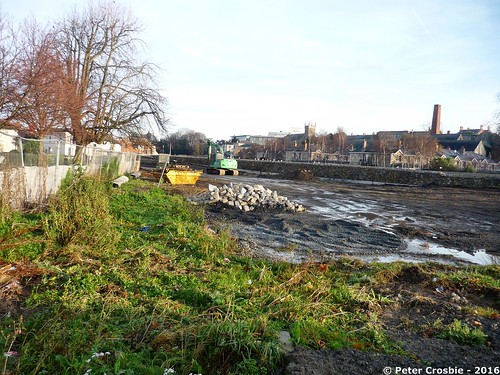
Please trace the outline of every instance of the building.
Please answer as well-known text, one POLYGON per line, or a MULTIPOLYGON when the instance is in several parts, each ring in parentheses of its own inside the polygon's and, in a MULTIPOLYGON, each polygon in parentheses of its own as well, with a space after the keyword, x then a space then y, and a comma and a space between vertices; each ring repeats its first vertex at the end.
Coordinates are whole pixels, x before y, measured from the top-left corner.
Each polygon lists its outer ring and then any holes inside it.
POLYGON ((360 136, 348 136, 348 141, 349 145, 348 148, 349 152, 348 159, 349 164, 357 165, 374 166, 378 166, 380 157, 378 152, 375 148, 374 142, 372 138, 365 135, 360 136))
POLYGON ((114 143, 106 142, 98 144, 95 142, 90 142, 86 147, 86 148, 91 149, 98 149, 104 151, 116 152, 120 152, 122 151, 122 147, 119 143, 114 143))
POLYGON ((7 153, 11 151, 17 150, 18 146, 18 139, 19 135, 17 130, 15 128, 8 126, 0 129, 0 153, 7 153))
POLYGON ((76 144, 74 143, 73 136, 68 132, 64 130, 54 130, 42 139, 43 145, 43 152, 46 154, 57 154, 59 149, 59 156, 71 157, 76 154, 76 144))
POLYGON ((296 134, 290 134, 284 137, 285 153, 285 161, 312 161, 312 156, 311 141, 315 136, 316 128, 316 124, 306 123, 304 126, 304 132, 296 134))

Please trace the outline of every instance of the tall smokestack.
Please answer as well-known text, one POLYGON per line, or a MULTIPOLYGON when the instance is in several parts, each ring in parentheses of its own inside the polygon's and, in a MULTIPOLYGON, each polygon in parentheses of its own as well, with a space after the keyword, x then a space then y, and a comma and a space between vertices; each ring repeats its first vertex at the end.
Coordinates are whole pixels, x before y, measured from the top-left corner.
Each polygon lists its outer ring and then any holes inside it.
POLYGON ((440 125, 441 105, 437 104, 434 107, 432 123, 431 130, 431 134, 435 135, 436 134, 441 134, 440 125))

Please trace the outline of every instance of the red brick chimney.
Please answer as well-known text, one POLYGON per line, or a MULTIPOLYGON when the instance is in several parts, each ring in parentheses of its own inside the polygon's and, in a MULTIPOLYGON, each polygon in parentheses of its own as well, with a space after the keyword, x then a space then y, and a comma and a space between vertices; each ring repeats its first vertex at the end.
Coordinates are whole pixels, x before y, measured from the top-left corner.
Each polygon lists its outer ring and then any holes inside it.
POLYGON ((435 135, 437 134, 441 134, 440 124, 441 106, 442 105, 436 104, 434 107, 432 122, 431 129, 431 134, 435 135))

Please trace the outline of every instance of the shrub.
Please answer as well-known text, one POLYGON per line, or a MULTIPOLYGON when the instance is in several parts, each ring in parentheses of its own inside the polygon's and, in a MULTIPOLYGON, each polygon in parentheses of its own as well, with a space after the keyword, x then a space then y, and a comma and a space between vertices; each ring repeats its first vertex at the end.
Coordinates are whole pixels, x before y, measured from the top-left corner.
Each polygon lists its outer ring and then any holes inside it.
POLYGON ((468 164, 464 169, 463 167, 463 171, 466 172, 473 173, 477 172, 475 168, 470 164, 468 164))
POLYGON ((452 158, 445 158, 447 159, 439 158, 434 158, 434 159, 430 161, 429 167, 431 170, 452 171, 457 171, 458 169, 455 162, 452 158))
POLYGON ((72 172, 64 179, 57 194, 49 203, 48 215, 44 221, 44 230, 49 240, 58 246, 65 246, 70 244, 87 246, 95 250, 113 246, 120 237, 113 223, 113 218, 109 210, 109 199, 106 185, 91 177, 84 176, 79 172, 72 172))

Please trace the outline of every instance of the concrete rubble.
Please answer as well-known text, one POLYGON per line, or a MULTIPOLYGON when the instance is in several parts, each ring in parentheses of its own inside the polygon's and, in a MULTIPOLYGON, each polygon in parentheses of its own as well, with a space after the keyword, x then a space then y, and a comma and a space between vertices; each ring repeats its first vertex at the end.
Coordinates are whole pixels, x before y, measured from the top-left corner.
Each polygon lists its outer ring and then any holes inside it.
POLYGON ((194 203, 202 203, 211 204, 220 203, 246 212, 254 210, 259 207, 274 209, 281 209, 292 212, 304 212, 305 208, 301 204, 290 201, 287 197, 281 196, 275 191, 268 189, 261 185, 234 184, 230 182, 229 186, 225 184, 220 188, 214 185, 210 184, 208 188, 208 192, 202 195, 199 195, 190 199, 194 203))

